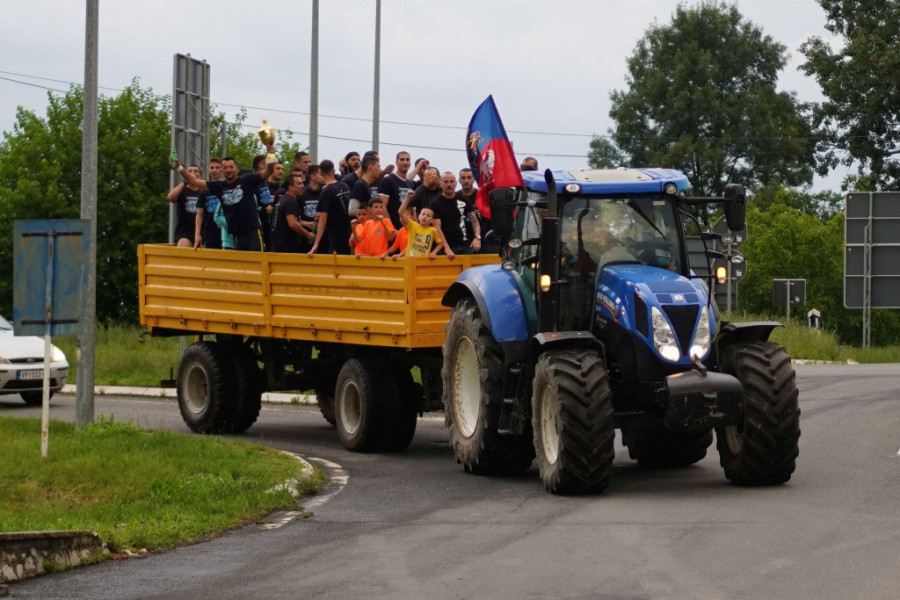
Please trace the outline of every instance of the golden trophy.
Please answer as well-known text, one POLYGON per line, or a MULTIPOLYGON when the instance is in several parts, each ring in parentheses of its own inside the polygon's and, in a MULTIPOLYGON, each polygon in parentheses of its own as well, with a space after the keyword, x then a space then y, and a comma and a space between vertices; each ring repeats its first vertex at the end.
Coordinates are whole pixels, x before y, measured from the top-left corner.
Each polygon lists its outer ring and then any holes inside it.
MULTIPOLYGON (((261 142, 265 145, 267 149, 274 145, 276 138, 277 128, 272 127, 268 124, 267 120, 263 119, 261 128, 256 132, 261 142)), ((277 158, 274 153, 269 152, 267 156, 267 160, 273 160, 277 158)))

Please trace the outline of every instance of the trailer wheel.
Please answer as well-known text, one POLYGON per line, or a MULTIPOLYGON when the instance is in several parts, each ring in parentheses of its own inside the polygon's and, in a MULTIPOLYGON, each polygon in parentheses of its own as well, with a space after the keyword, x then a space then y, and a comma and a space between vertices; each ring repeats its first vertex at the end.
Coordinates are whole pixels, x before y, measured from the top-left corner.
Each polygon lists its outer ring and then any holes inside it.
POLYGON ((388 374, 389 384, 389 391, 385 400, 385 406, 381 421, 381 440, 378 445, 381 450, 389 452, 400 452, 407 448, 414 436, 423 399, 422 386, 415 382, 409 369, 400 367, 395 369, 388 374))
POLYGON ((329 390, 316 388, 316 398, 319 409, 323 417, 330 425, 335 426, 336 422, 335 417, 334 390, 329 390))
POLYGON ((662 430, 658 431, 649 431, 630 429, 622 429, 623 444, 628 448, 629 457, 637 461, 639 466, 643 468, 668 468, 686 466, 693 464, 701 460, 706 456, 708 447, 713 443, 713 434, 711 430, 703 433, 685 433, 662 430))
POLYGON ((177 394, 180 411, 184 421, 193 432, 204 434, 220 433, 225 427, 231 408, 227 391, 233 387, 233 382, 229 374, 230 365, 215 342, 198 342, 190 346, 184 351, 179 365, 177 383, 177 394))
POLYGON ((229 354, 236 385, 233 390, 234 396, 231 413, 228 419, 228 430, 232 433, 242 433, 255 423, 258 418, 261 408, 261 396, 265 387, 262 372, 259 368, 255 355, 244 346, 234 348, 229 354))
POLYGON ((547 490, 556 494, 575 494, 601 491, 607 487, 611 478, 614 455, 614 413, 608 376, 601 357, 596 351, 581 349, 549 351, 541 356, 536 365, 533 386, 533 427, 536 459, 541 478, 547 490))
POLYGON ((772 342, 756 342, 744 344, 737 344, 724 350, 722 370, 737 377, 744 388, 742 425, 716 428, 717 447, 720 454, 720 462, 728 479, 735 485, 776 485, 788 481, 796 467, 796 459, 799 453, 799 418, 798 393, 791 359, 782 346, 772 342))
POLYGON ((459 302, 452 310, 443 351, 444 360, 442 370, 443 401, 450 431, 450 442, 458 463, 462 464, 466 472, 485 474, 511 473, 525 470, 532 464, 534 452, 529 435, 500 435, 498 429, 502 400, 502 385, 504 372, 503 351, 484 326, 474 300, 466 299, 459 302))
POLYGON ((380 424, 379 420, 384 407, 384 382, 380 374, 370 363, 357 359, 349 359, 343 365, 337 379, 335 394, 335 411, 336 425, 342 444, 349 450, 357 452, 370 452, 378 449, 380 424))

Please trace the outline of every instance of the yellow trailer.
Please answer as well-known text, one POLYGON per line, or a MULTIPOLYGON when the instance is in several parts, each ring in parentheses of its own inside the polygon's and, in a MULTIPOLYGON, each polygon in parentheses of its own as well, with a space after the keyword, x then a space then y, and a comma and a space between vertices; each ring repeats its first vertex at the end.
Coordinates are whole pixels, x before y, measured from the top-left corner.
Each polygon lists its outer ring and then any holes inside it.
POLYGON ((371 257, 297 254, 178 248, 167 244, 138 246, 140 318, 153 335, 196 335, 198 340, 182 355, 177 380, 179 405, 187 426, 200 433, 246 430, 257 419, 262 391, 315 389, 323 415, 338 428, 343 444, 352 450, 401 450, 411 441, 418 412, 442 408, 440 397, 441 350, 451 309, 440 304, 443 294, 465 268, 499 262, 496 255, 381 260, 371 257), (420 369, 422 384, 414 383, 410 369, 416 365, 420 369))

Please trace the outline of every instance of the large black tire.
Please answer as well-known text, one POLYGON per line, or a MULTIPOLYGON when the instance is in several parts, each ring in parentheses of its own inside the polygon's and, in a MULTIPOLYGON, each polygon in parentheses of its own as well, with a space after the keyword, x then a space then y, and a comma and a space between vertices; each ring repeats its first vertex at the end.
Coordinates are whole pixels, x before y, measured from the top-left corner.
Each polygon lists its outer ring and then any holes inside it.
POLYGON ((536 460, 541 478, 547 490, 556 494, 576 494, 602 491, 608 486, 612 473, 615 433, 613 399, 606 370, 599 352, 585 349, 552 350, 542 355, 536 365, 533 386, 532 412, 536 460))
POLYGON ((504 366, 502 350, 484 326, 474 300, 466 299, 460 301, 452 310, 443 351, 444 360, 442 370, 443 402, 450 430, 450 442, 458 463, 462 464, 466 472, 482 474, 498 474, 520 472, 530 467, 534 456, 530 435, 499 435, 498 430, 502 401, 504 366))
POLYGON ((229 351, 229 356, 233 375, 235 379, 235 385, 232 391, 234 397, 230 405, 231 411, 227 419, 226 431, 233 433, 242 433, 255 423, 258 418, 261 408, 261 397, 265 386, 262 372, 259 367, 256 357, 248 348, 241 346, 229 351))
MULTIPOLYGON (((42 405, 43 401, 43 390, 39 391, 24 391, 19 393, 24 402, 29 405, 34 406, 38 406, 42 405)), ((49 398, 53 398, 54 390, 49 390, 49 398)))
POLYGON ((184 421, 193 432, 204 434, 218 433, 227 429, 232 408, 230 391, 234 386, 234 379, 230 373, 231 364, 215 342, 198 342, 190 346, 184 351, 179 365, 177 383, 177 393, 179 408, 184 421))
POLYGON ((386 397, 381 420, 381 439, 378 445, 381 450, 388 452, 400 452, 407 448, 413 439, 417 424, 418 417, 423 400, 422 386, 415 382, 409 369, 401 367, 395 369, 388 375, 389 391, 386 397))
POLYGON ((381 428, 385 402, 385 377, 369 362, 357 359, 349 359, 343 365, 337 379, 335 393, 335 411, 336 425, 342 444, 349 450, 357 452, 371 452, 379 449, 379 444, 382 440, 381 428))
POLYGON ((717 446, 725 476, 736 485, 777 485, 789 480, 796 466, 796 459, 799 453, 799 420, 798 391, 790 357, 781 345, 771 342, 756 342, 735 345, 724 350, 722 370, 739 378, 744 390, 742 425, 716 429, 717 446))
POLYGON ((707 455, 707 450, 713 441, 713 432, 695 433, 672 432, 667 430, 651 431, 630 429, 624 428, 622 432, 623 443, 628 449, 630 458, 637 461, 641 468, 666 468, 686 466, 693 464, 703 459, 707 455))

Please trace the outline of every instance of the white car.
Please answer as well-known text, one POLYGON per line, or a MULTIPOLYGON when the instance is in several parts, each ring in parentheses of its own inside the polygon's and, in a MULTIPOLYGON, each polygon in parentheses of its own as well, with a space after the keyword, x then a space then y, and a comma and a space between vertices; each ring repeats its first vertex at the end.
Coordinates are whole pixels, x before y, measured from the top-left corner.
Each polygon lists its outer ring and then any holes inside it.
MULTIPOLYGON (((0 315, 0 394, 19 394, 25 402, 31 405, 41 405, 43 396, 43 374, 45 345, 43 338, 34 336, 14 336, 13 326, 0 315)), ((62 388, 67 380, 69 365, 63 352, 57 346, 52 346, 52 361, 50 367, 50 395, 62 388)))

